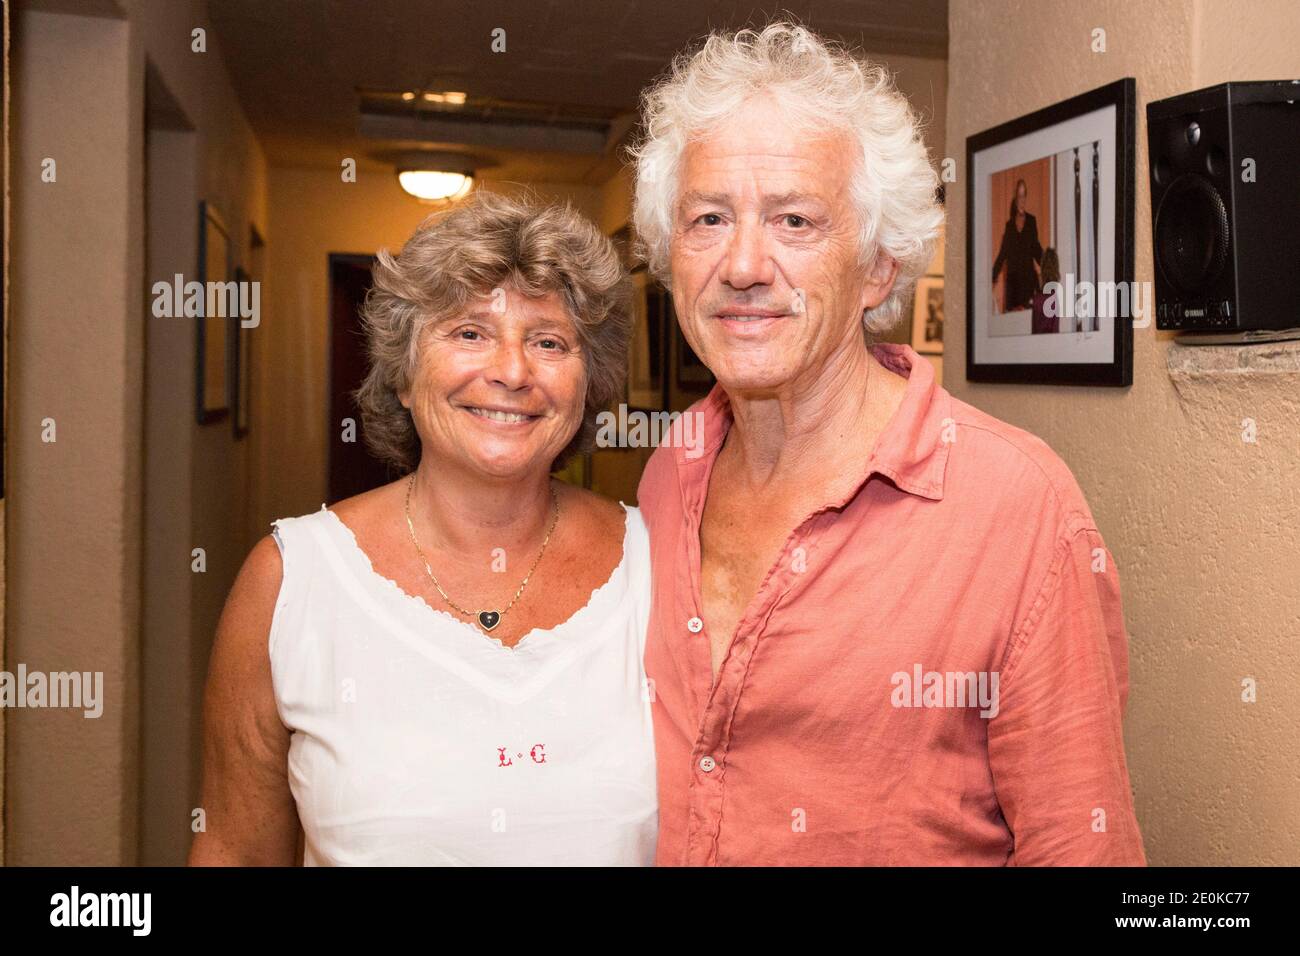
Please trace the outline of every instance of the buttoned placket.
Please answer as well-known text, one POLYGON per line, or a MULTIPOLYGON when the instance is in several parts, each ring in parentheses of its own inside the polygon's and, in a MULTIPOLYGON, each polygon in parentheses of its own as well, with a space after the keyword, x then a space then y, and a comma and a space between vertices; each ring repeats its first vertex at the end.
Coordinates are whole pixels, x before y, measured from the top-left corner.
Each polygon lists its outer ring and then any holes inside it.
POLYGON ((735 714, 758 640, 778 602, 785 597, 798 578, 791 561, 795 548, 808 545, 823 521, 831 519, 832 502, 812 512, 792 531, 741 617, 714 680, 707 622, 702 621, 702 556, 700 529, 712 469, 718 455, 706 455, 697 500, 684 502, 689 582, 679 582, 678 594, 689 594, 690 606, 680 609, 689 641, 694 695, 701 708, 696 740, 691 753, 692 768, 686 846, 685 865, 717 865, 727 754, 735 714))

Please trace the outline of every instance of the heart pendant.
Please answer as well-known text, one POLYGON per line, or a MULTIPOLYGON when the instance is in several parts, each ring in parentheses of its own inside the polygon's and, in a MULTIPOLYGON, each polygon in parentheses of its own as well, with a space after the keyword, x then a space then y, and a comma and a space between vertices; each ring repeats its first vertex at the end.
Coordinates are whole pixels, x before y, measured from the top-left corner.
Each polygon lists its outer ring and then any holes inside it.
POLYGON ((478 615, 478 620, 481 626, 487 631, 491 631, 499 624, 501 617, 500 613, 496 611, 480 611, 478 615))

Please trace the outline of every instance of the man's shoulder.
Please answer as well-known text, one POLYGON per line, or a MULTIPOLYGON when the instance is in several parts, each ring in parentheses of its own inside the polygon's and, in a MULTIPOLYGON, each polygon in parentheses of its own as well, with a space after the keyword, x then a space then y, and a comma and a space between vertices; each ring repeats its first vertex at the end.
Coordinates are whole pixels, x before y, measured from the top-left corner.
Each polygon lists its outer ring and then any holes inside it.
POLYGON ((950 415, 955 425, 954 439, 959 447, 964 441, 966 454, 957 456, 964 466, 953 475, 957 480, 976 482, 978 486, 977 493, 986 494, 993 490, 1007 493, 1016 500, 1040 502, 1043 506, 1057 510, 1059 519, 1073 530, 1083 526, 1096 526, 1085 496, 1069 466, 1061 456, 1040 437, 1027 430, 995 417, 953 396, 950 415))

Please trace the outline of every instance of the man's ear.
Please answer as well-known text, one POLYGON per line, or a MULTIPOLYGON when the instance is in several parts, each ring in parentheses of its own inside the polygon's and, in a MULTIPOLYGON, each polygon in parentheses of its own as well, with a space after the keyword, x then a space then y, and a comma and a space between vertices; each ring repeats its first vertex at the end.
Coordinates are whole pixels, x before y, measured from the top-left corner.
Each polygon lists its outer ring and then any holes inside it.
POLYGON ((898 264, 896 260, 882 252, 878 252, 869 270, 863 288, 861 306, 863 310, 876 308, 886 299, 891 292, 897 276, 898 264))

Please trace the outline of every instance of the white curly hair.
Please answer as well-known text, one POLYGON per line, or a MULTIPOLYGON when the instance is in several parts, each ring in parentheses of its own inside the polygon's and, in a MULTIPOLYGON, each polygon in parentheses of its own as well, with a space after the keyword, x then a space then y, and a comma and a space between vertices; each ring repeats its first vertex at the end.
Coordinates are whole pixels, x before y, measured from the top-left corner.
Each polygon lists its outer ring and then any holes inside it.
POLYGON ((701 137, 757 94, 774 97, 787 121, 802 129, 851 134, 862 153, 851 181, 852 196, 860 221, 859 262, 869 269, 880 252, 899 263, 892 291, 880 305, 863 313, 864 328, 872 335, 886 332, 898 323, 917 280, 929 262, 945 217, 937 197, 938 177, 928 158, 916 114, 884 68, 796 24, 778 20, 760 29, 711 33, 695 51, 677 55, 667 73, 642 94, 642 134, 630 150, 635 166, 633 221, 642 253, 652 274, 670 285, 669 249, 682 155, 689 141, 701 137))

